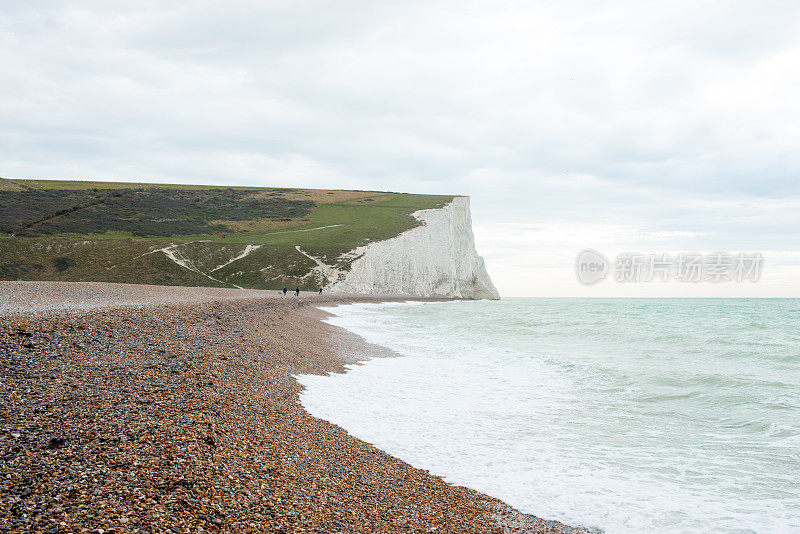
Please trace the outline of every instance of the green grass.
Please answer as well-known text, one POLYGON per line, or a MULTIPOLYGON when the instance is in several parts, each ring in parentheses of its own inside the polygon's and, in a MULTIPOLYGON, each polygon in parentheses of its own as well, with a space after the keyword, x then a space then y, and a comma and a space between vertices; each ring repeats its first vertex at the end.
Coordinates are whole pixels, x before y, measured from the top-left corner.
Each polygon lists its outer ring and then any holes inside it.
POLYGON ((441 207, 454 197, 450 196, 357 191, 173 185, 167 184, 0 179, 0 244, 0 279, 128 282, 171 285, 237 286, 270 289, 298 285, 304 289, 315 289, 327 281, 309 275, 316 263, 296 250, 296 246, 331 265, 348 268, 344 253, 367 243, 390 238, 419 224, 412 214, 416 210, 441 207), (210 274, 220 283, 173 263, 157 249, 181 242, 180 252, 205 273, 239 254, 247 244, 259 244, 260 248, 248 256, 210 274), (229 230, 244 222, 243 230, 229 230), (16 229, 14 238, 7 231, 16 229))
POLYGON ((150 243, 144 240, 82 240, 44 237, 46 238, 14 238, 0 241, 0 280, 36 280, 91 281, 127 283, 145 283, 163 285, 225 285, 216 284, 201 275, 180 267, 161 254, 147 254, 150 250, 150 243))
POLYGON ((4 178, 0 178, 0 191, 18 191, 25 189, 13 181, 4 178))
POLYGON ((414 211, 441 207, 451 200, 452 196, 397 194, 391 200, 372 204, 356 204, 345 202, 321 205, 312 211, 309 222, 295 227, 262 234, 235 234, 223 239, 218 236, 213 236, 213 241, 277 245, 297 245, 313 247, 322 246, 351 249, 372 241, 387 239, 418 225, 418 221, 411 215, 414 211), (310 229, 335 226, 336 227, 317 230, 310 229))

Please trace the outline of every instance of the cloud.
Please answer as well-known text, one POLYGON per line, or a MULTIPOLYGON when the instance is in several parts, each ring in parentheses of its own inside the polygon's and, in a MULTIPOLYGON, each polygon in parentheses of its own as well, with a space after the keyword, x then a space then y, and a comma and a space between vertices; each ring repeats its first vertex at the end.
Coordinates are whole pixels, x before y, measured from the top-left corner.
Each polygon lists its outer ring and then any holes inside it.
MULTIPOLYGON (((492 224, 528 224, 555 228, 566 223, 621 228, 630 244, 650 236, 652 246, 663 246, 657 236, 674 235, 677 243, 797 250, 797 178, 800 167, 800 105, 795 92, 800 83, 800 6, 793 2, 598 2, 445 1, 423 2, 262 2, 235 0, 186 4, 165 2, 25 2, 6 6, 0 16, 0 174, 19 177, 80 178, 379 189, 471 194, 478 235, 489 235, 492 224)), ((509 243, 502 253, 479 237, 491 268, 494 254, 526 256, 530 243, 509 243)), ((538 243, 536 253, 547 257, 550 245, 538 243)), ((542 286, 533 277, 526 287, 529 294, 542 286)))

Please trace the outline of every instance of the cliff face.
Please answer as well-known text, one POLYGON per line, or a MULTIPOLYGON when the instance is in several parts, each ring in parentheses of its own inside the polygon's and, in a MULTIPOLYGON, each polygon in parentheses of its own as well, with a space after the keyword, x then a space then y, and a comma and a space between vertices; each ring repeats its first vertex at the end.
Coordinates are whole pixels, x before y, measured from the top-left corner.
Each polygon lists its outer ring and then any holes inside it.
POLYGON ((353 251, 354 260, 349 271, 340 274, 337 282, 329 285, 326 289, 336 292, 375 294, 404 294, 418 296, 449 297, 485 299, 498 299, 499 295, 486 270, 483 259, 477 254, 474 243, 468 197, 455 197, 453 201, 441 209, 421 210, 413 214, 423 223, 419 227, 406 231, 394 238, 369 244, 353 251))

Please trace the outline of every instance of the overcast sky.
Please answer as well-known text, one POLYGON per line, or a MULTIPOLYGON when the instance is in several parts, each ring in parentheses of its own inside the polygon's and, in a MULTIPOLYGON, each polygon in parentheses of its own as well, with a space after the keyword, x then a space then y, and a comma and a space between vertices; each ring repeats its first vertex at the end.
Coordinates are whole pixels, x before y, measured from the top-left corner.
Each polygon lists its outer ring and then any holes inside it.
POLYGON ((0 177, 84 179, 371 189, 471 195, 477 244, 502 295, 724 295, 800 296, 800 1, 521 1, 327 2, 323 1, 127 2, 0 1, 0 177), (767 261, 758 284, 621 284, 608 280, 591 288, 578 284, 572 267, 577 252, 590 246, 613 258, 617 252, 760 251, 767 261))

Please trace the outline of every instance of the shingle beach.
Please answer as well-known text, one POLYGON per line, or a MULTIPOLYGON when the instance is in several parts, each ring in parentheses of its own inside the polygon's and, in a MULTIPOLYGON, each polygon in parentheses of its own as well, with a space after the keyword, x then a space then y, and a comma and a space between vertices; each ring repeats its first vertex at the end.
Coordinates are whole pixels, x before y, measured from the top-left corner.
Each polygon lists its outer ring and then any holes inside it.
POLYGON ((449 484, 347 434, 343 429, 309 415, 299 403, 296 374, 341 372, 344 365, 380 350, 348 333, 320 322, 324 315, 316 305, 388 299, 329 295, 278 296, 276 292, 99 284, 0 282, 0 532, 60 533, 305 532, 586 532, 580 529, 519 514, 501 502, 474 491, 449 484))

